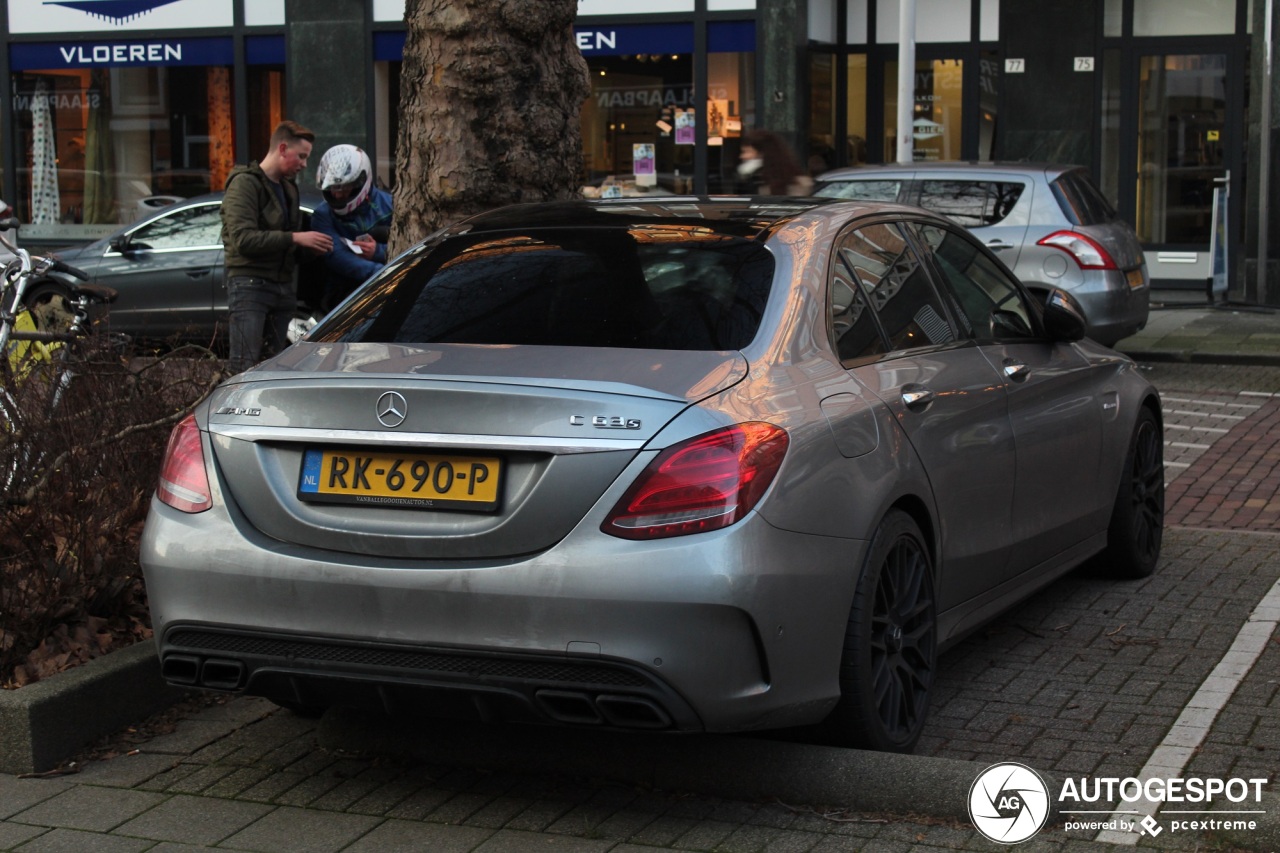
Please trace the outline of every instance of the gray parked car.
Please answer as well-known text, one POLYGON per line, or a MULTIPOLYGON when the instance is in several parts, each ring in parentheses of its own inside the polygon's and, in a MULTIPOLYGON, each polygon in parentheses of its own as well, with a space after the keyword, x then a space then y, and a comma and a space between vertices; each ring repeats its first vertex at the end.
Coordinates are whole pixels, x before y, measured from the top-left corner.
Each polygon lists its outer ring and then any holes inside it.
POLYGON ((1150 283, 1141 245, 1133 228, 1116 213, 1082 167, 1023 163, 969 163, 943 162, 859 167, 836 170, 820 176, 814 192, 820 196, 861 200, 892 201, 921 206, 964 226, 997 255, 1032 292, 1042 297, 1055 288, 1068 292, 1086 316, 1088 337, 1110 346, 1144 328, 1148 315, 1150 283))
POLYGON ((1117 579, 1150 574, 1159 556, 1163 514, 1162 426, 1159 396, 1128 359, 1082 337, 1084 322, 1065 299, 1034 300, 978 242, 951 222, 915 208, 825 200, 672 197, 514 206, 457 223, 392 262, 290 349, 222 385, 172 436, 140 549, 164 677, 173 684, 253 693, 301 710, 362 703, 392 711, 635 729, 721 732, 817 724, 831 741, 886 750, 911 750, 924 724, 939 649, 1093 556, 1117 579))
MULTIPOLYGON (((109 330, 147 341, 188 340, 208 344, 225 338, 228 312, 220 218, 222 192, 203 195, 164 206, 108 236, 91 243, 55 252, 57 257, 89 274, 91 282, 109 287, 119 294, 106 316, 109 330)), ((298 285, 300 322, 310 317, 319 306, 324 272, 316 260, 307 258, 301 266, 298 285)), ((34 308, 69 295, 72 278, 52 270, 42 279, 32 283, 26 302, 34 308)), ((321 199, 307 193, 300 202, 305 217, 309 217, 321 199)))

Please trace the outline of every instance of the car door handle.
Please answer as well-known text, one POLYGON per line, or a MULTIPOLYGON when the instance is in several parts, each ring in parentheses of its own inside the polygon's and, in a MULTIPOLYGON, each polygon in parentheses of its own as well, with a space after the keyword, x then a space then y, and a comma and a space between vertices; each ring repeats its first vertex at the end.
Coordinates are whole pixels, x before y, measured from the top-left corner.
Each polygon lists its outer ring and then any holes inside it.
POLYGON ((1013 244, 996 239, 993 239, 985 245, 989 248, 996 251, 1000 251, 1014 248, 1013 244))
POLYGON ((935 392, 923 385, 912 383, 903 386, 901 390, 901 398, 907 409, 914 411, 920 411, 928 407, 935 398, 935 392))
POLYGON ((193 278, 199 278, 207 275, 211 272, 211 268, 205 268, 203 269, 188 270, 186 273, 187 276, 193 278))
POLYGON ((1006 378, 1016 381, 1021 381, 1026 379, 1030 373, 1030 368, 1026 364, 1018 362, 1010 358, 1006 358, 1003 362, 1003 372, 1006 378))

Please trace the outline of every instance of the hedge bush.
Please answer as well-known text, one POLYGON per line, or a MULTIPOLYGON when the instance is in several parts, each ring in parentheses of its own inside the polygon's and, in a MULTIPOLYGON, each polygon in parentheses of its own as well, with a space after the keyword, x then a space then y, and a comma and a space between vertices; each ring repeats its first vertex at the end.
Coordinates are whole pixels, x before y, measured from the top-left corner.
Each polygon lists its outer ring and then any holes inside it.
POLYGON ((136 550, 170 429, 222 378, 222 364, 209 351, 197 348, 172 349, 161 355, 144 353, 97 334, 76 346, 72 380, 53 407, 50 402, 57 374, 50 362, 27 372, 0 363, 6 397, 0 412, 0 687, 18 687, 152 635, 136 550))

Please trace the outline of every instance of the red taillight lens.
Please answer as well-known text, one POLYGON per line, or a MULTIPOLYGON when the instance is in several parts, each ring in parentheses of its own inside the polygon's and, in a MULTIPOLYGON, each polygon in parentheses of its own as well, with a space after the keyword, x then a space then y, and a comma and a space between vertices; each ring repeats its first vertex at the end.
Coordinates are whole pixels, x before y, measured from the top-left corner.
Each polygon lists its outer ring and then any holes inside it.
POLYGON ((183 512, 196 513, 212 508, 212 499, 203 454, 200 433, 193 416, 188 416, 175 427, 170 436, 156 493, 160 501, 183 512))
POLYGON ((1070 231, 1057 231, 1039 240, 1038 245, 1047 246, 1059 249, 1070 255, 1082 269, 1118 269, 1117 265, 1107 251, 1097 242, 1082 234, 1070 231))
POLYGON ((759 502, 782 464, 789 442, 786 431, 766 423, 752 422, 710 432, 665 449, 650 463, 601 525, 604 532, 625 539, 648 540, 698 533, 728 527, 743 518, 759 502))

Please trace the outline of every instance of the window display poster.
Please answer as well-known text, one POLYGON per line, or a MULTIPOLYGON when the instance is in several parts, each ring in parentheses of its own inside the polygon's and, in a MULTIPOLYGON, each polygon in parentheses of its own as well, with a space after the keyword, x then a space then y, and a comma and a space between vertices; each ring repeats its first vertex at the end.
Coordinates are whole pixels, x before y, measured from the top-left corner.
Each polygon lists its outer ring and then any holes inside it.
POLYGON ((233 0, 7 0, 10 33, 69 33, 92 32, 107 33, 221 27, 234 26, 233 0))
POLYGON ((635 176, 635 182, 637 186, 655 186, 657 181, 656 170, 656 154, 654 144, 650 143, 633 144, 633 172, 635 176))
POLYGON ((683 110, 677 110, 675 118, 676 122, 676 134, 675 143, 681 145, 695 145, 695 116, 693 108, 683 110))

